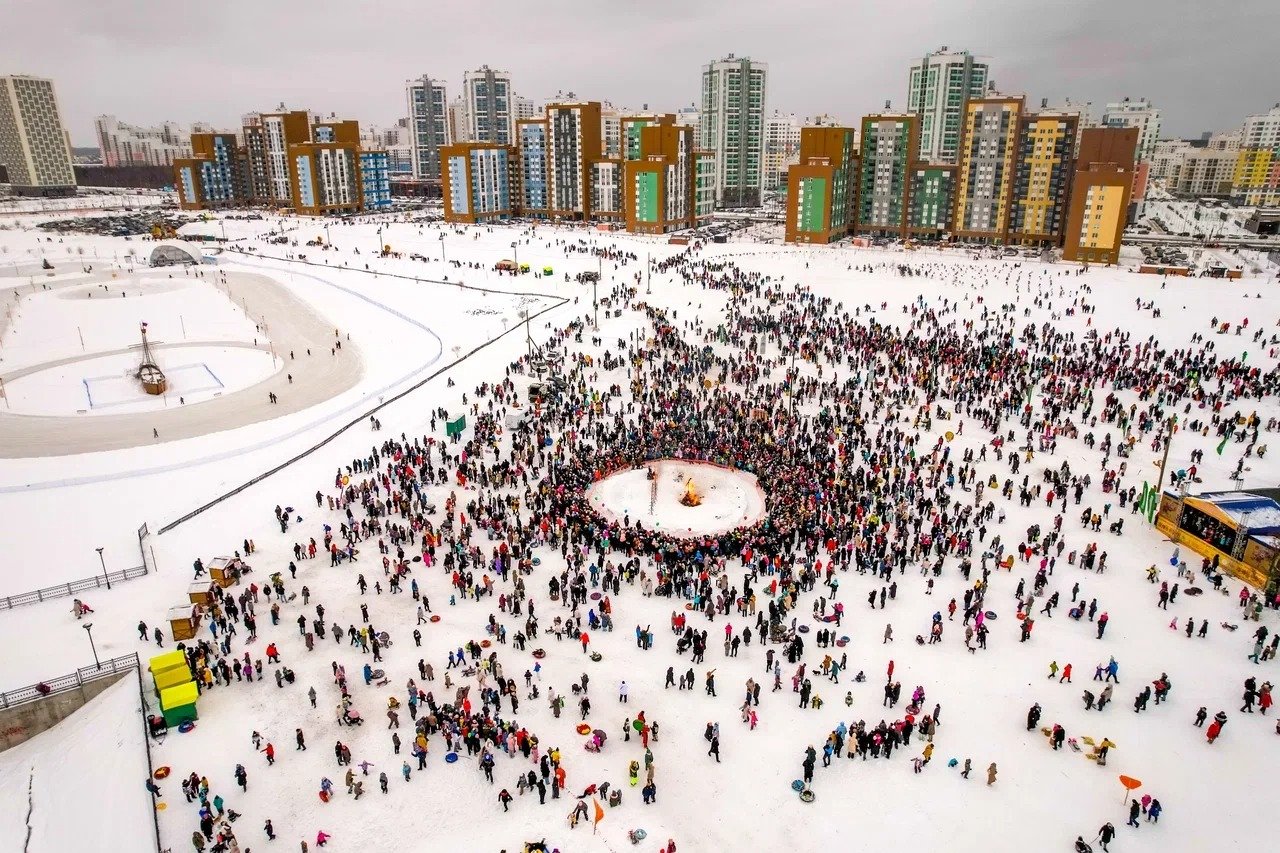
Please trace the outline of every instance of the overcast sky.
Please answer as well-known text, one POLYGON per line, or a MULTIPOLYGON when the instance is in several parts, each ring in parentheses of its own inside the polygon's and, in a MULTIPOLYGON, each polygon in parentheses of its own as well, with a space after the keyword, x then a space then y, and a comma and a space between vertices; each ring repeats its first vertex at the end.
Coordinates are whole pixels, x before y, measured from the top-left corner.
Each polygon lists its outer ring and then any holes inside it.
POLYGON ((4 0, 0 12, 0 73, 24 73, 54 78, 66 124, 76 145, 94 145, 93 117, 109 112, 134 125, 202 120, 233 129, 244 112, 273 108, 279 103, 386 126, 405 114, 404 79, 425 74, 448 81, 452 99, 466 69, 487 65, 512 72, 516 92, 542 102, 563 91, 625 107, 673 110, 698 98, 700 65, 731 52, 769 63, 768 107, 805 116, 827 113, 849 123, 889 101, 904 106, 911 59, 943 45, 991 58, 991 75, 1002 91, 1038 99, 1093 101, 1096 116, 1107 101, 1146 96, 1163 109, 1163 136, 1237 127, 1244 116, 1280 102, 1280 73, 1273 40, 1280 29, 1280 0, 982 0, 592 0, 365 0, 4 0))

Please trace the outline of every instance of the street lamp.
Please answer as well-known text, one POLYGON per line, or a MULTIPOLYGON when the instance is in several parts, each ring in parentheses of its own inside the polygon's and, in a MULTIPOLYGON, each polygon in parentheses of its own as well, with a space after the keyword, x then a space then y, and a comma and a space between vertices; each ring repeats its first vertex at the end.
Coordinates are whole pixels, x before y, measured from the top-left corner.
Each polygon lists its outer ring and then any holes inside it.
POLYGON ((111 588, 109 577, 109 575, 105 566, 103 555, 104 547, 97 547, 95 550, 97 551, 103 571, 107 589, 110 590, 111 588))
POLYGON ((516 266, 517 273, 519 269, 518 254, 518 241, 513 241, 510 245, 514 253, 513 257, 513 261, 516 266))
POLYGON ((96 650, 96 646, 94 643, 91 630, 94 625, 91 623, 84 623, 82 626, 86 632, 90 642, 95 662, 95 666, 97 669, 101 669, 101 665, 96 650))
POLYGON ((647 253, 646 258, 646 294, 651 294, 651 268, 652 262, 651 257, 651 253, 647 253))
POLYGON ((443 262, 447 263, 447 256, 445 248, 445 234, 441 233, 439 236, 442 254, 442 258, 443 262))

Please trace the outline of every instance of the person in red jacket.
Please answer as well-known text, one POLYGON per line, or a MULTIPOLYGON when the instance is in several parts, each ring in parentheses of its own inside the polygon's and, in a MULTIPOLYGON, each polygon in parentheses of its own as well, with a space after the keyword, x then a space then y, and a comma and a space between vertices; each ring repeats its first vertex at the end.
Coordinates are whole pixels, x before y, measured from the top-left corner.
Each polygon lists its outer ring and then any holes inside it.
POLYGON ((587 632, 583 631, 580 636, 580 640, 582 647, 584 653, 586 653, 590 641, 589 636, 587 632))
POLYGON ((275 751, 272 743, 268 742, 263 752, 265 753, 269 765, 273 765, 274 761, 275 751))

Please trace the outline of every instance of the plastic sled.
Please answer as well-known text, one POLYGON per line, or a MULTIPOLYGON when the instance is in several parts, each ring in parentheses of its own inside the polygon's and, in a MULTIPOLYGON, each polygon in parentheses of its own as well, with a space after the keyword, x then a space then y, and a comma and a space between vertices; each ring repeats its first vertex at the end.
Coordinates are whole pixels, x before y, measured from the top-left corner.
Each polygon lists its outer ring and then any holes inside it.
POLYGON ((800 792, 799 797, 802 802, 808 803, 812 803, 816 798, 814 793, 811 789, 807 789, 800 792))
POLYGON ((329 802, 331 798, 330 792, 324 790, 320 790, 318 795, 322 802, 329 802))
POLYGON ((805 784, 802 780, 797 779, 792 781, 791 786, 794 791, 799 792, 804 790, 805 784))
POLYGON ((592 600, 598 600, 601 598, 601 594, 598 592, 593 592, 588 596, 592 600))
POLYGON ((1095 746, 1096 744, 1094 739, 1090 736, 1081 736, 1080 741, 1090 746, 1095 746))
POLYGON ((155 804, 155 809, 158 811, 163 811, 167 809, 167 803, 162 801, 155 804))
POLYGON ((155 779, 160 780, 169 776, 171 772, 171 768, 168 766, 163 766, 156 768, 153 774, 155 779))
POLYGON ((178 726, 178 732, 186 734, 195 728, 195 723, 189 720, 182 723, 178 726))
POLYGON ((432 623, 438 623, 441 619, 440 615, 434 613, 429 620, 432 623))
POLYGON ((455 752, 450 752, 445 754, 445 761, 448 763, 455 763, 458 759, 459 755, 455 752))
POLYGON ((584 723, 580 723, 576 728, 577 732, 581 735, 588 735, 591 731, 591 726, 584 723))

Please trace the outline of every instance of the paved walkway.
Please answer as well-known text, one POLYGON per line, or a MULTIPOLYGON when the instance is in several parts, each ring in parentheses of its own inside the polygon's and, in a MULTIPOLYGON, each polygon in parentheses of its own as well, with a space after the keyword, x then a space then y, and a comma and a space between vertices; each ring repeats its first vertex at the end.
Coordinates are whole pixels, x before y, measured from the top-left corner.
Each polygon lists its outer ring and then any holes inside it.
MULTIPOLYGON (((58 416, 23 415, 0 410, 0 458, 46 457, 120 449, 200 436, 277 418, 319 404, 355 386, 363 374, 363 364, 356 342, 343 341, 343 348, 330 356, 336 326, 291 292, 268 276, 241 272, 228 272, 224 290, 233 301, 246 305, 254 320, 265 323, 276 352, 282 355, 281 369, 271 377, 247 388, 202 402, 150 412, 112 415, 58 416), (314 354, 289 360, 288 352, 305 353, 309 347, 314 354), (278 394, 279 404, 268 403, 269 391, 278 394)), ((223 271, 211 268, 203 270, 210 287, 223 271)), ((111 271, 103 270, 99 280, 108 280, 111 271)), ((132 276, 138 278, 155 272, 139 271, 132 276)), ((84 286, 83 280, 70 284, 84 286)))

